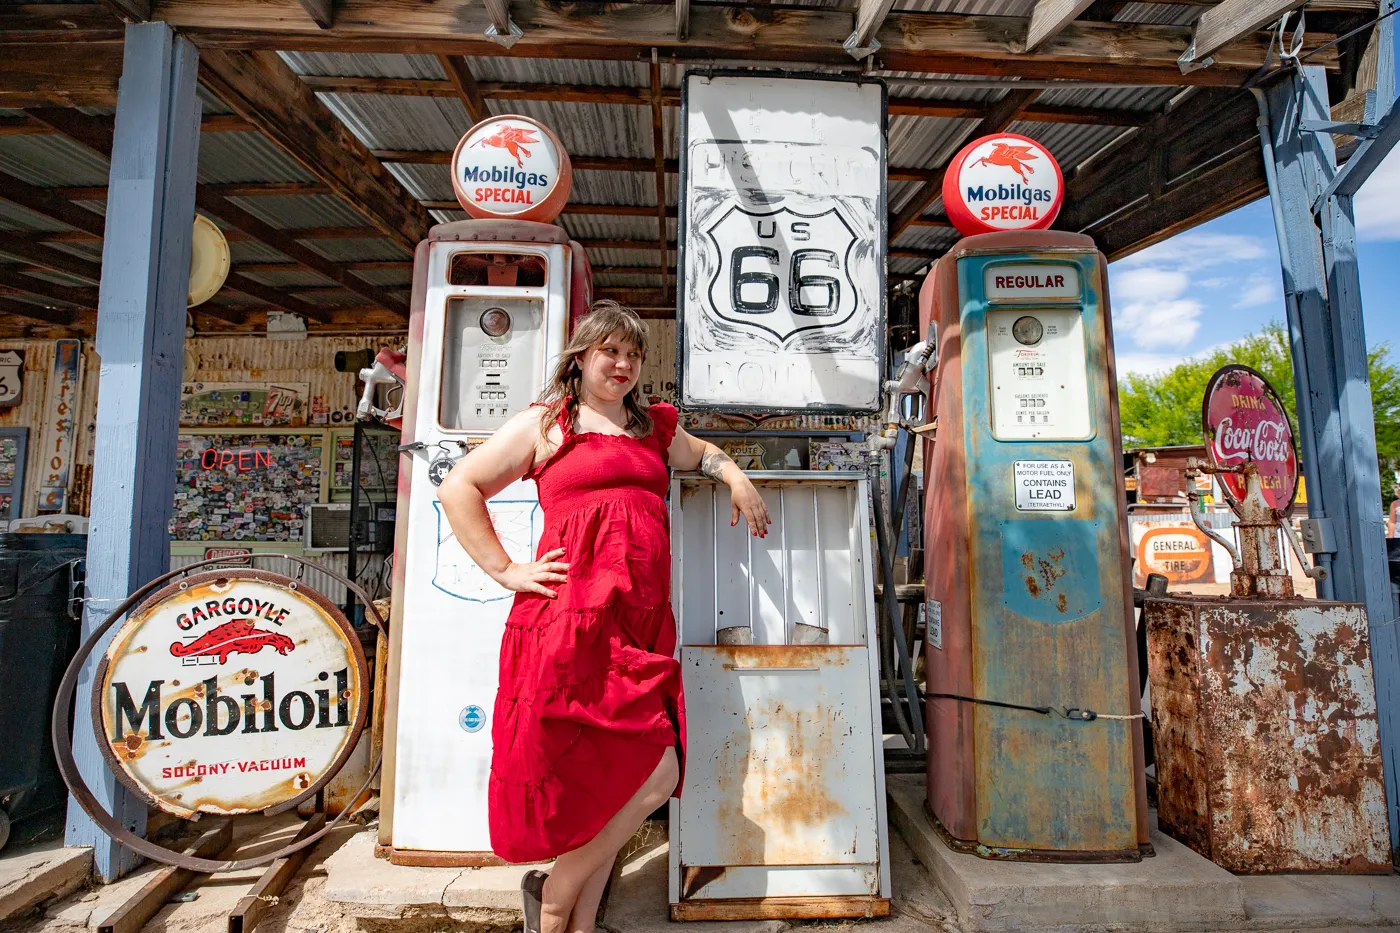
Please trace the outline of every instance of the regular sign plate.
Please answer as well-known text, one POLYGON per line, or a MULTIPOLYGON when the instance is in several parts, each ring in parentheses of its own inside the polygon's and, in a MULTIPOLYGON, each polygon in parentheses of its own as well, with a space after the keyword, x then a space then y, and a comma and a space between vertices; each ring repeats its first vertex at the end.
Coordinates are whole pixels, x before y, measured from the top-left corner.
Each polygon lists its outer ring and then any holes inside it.
POLYGON ((322 596, 279 574, 240 568, 195 574, 154 594, 125 621, 103 657, 93 697, 94 721, 102 729, 101 747, 118 777, 149 801, 183 818, 196 813, 232 814, 265 810, 302 800, 330 779, 349 755, 365 721, 368 703, 365 661, 359 642, 342 614, 322 596))
POLYGON ((685 83, 678 320, 680 402, 689 409, 783 412, 852 412, 878 409, 884 332, 885 200, 884 88, 879 82, 748 73, 688 74, 685 83))
MULTIPOLYGON (((1278 395, 1264 376, 1251 368, 1240 364, 1228 364, 1215 373, 1208 384, 1203 400, 1203 422, 1208 458, 1214 466, 1238 466, 1252 461, 1258 468, 1263 496, 1270 509, 1281 510, 1291 507, 1297 490, 1299 467, 1291 427, 1278 395)), ((1227 499, 1234 507, 1243 502, 1247 493, 1246 476, 1236 473, 1221 473, 1216 476, 1227 499)))

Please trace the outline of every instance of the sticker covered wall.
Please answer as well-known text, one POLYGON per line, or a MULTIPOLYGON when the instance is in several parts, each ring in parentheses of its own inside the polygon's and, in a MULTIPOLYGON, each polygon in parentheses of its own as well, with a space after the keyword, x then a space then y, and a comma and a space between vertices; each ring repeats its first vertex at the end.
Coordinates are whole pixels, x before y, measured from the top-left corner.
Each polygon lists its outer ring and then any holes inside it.
POLYGON ((685 80, 678 307, 680 403, 688 409, 814 412, 872 411, 878 407, 884 314, 885 244, 885 88, 881 83, 822 77, 781 77, 762 74, 694 73, 685 80))

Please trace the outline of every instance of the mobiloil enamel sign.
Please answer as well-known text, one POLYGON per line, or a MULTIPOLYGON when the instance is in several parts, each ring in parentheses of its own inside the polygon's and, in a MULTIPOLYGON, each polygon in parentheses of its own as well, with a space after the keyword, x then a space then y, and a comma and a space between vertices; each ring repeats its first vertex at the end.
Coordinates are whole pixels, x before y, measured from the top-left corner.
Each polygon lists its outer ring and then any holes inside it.
POLYGON ((459 202, 471 217, 515 219, 549 222, 557 217, 568 197, 571 186, 571 167, 567 153, 549 128, 529 118, 517 116, 501 116, 488 119, 473 126, 458 143, 451 161, 452 182, 459 202))
POLYGON ((950 222, 964 235, 1004 231, 1048 229, 1063 204, 1063 179, 1059 166, 1048 150, 1032 139, 1014 134, 1002 133, 977 139, 963 148, 950 163, 943 182, 943 199, 950 222))
POLYGON ((93 697, 95 723, 103 730, 100 745, 118 777, 149 801, 176 815, 244 813, 288 805, 314 792, 339 769, 363 727, 368 704, 365 662, 359 642, 342 614, 322 596, 279 574, 236 568, 193 575, 154 594, 126 620, 103 657, 93 697))

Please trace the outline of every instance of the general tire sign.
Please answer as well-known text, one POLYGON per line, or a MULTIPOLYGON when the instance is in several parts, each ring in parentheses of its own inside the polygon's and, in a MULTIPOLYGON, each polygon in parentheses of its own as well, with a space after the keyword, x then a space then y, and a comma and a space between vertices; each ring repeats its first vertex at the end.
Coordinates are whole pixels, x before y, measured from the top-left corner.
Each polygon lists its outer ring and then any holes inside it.
POLYGON ((233 814, 290 807, 316 791, 337 772, 351 752, 366 720, 368 701, 366 666, 360 643, 340 611, 319 594, 282 575, 248 569, 215 570, 191 576, 157 592, 131 614, 114 637, 101 662, 93 696, 94 722, 103 733, 99 744, 118 778, 151 803, 184 818, 197 813, 233 814))
POLYGON ((885 262, 885 89, 881 83, 819 77, 785 77, 750 73, 689 74, 685 80, 678 318, 680 404, 692 409, 792 412, 872 411, 878 408, 883 346, 885 262))

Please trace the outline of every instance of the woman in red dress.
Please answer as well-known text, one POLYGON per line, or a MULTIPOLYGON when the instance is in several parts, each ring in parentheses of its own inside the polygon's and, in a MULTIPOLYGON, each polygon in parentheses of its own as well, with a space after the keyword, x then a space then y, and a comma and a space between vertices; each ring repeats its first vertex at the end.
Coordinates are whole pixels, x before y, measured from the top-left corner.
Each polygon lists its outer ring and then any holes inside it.
POLYGON ((502 586, 516 593, 501 650, 499 688, 493 717, 489 817, 493 850, 511 862, 555 859, 551 873, 529 872, 523 882, 527 933, 592 933, 599 902, 617 852, 649 814, 678 791, 684 747, 684 706, 670 597, 670 556, 667 508, 668 469, 700 470, 731 489, 733 525, 742 514, 754 535, 764 535, 770 519, 762 499, 740 469, 718 448, 679 429, 673 405, 644 405, 636 388, 647 347, 646 326, 635 313, 612 302, 600 302, 576 326, 540 402, 516 416, 454 469, 438 490, 445 516, 470 557, 502 586), (522 477, 536 480, 545 521, 536 561, 513 564, 493 529, 485 501, 522 477))

